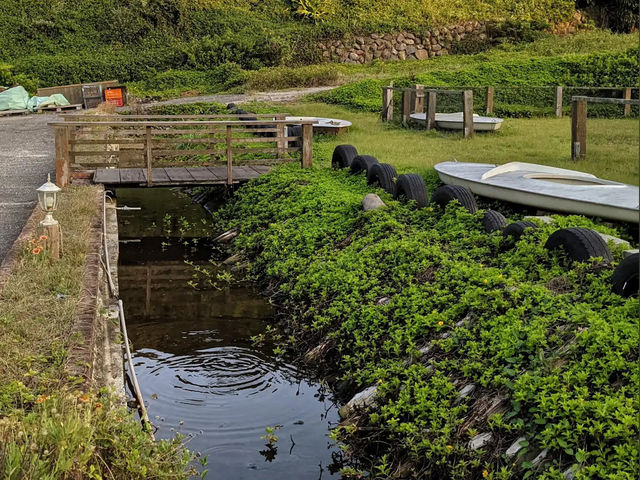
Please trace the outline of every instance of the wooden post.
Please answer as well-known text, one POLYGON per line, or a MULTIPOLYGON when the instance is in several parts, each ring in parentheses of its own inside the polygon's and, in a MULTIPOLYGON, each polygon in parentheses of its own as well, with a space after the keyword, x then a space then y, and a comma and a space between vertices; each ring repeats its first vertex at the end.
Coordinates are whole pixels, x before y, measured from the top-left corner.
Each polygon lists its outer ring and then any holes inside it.
POLYGON ((402 118, 402 125, 406 127, 408 125, 411 106, 411 99, 412 89, 407 88, 403 90, 402 99, 402 110, 401 114, 402 118))
MULTIPOLYGON (((631 99, 631 89, 630 87, 626 87, 625 89, 624 87, 623 97, 624 99, 629 100, 631 99)), ((624 116, 629 116, 631 112, 631 105, 629 104, 625 104, 624 107, 624 116)))
POLYGON ((488 86, 486 89, 486 114, 489 115, 493 114, 494 110, 494 96, 495 90, 493 86, 488 86))
POLYGON ((429 91, 428 94, 427 101, 426 124, 426 129, 429 130, 433 129, 435 126, 436 100, 436 91, 429 91))
MULTIPOLYGON (((210 125, 209 130, 209 137, 211 141, 212 142, 208 145, 211 150, 215 150, 216 148, 216 143, 214 142, 216 130, 214 125, 210 125)), ((216 154, 212 153, 210 155, 210 161, 213 165, 214 164, 216 160, 216 154)))
POLYGON ((277 154, 277 158, 282 158, 284 155, 284 147, 285 127, 286 127, 285 123, 277 123, 276 126, 277 131, 276 135, 277 149, 278 149, 277 154))
POLYGON ((70 177, 69 154, 69 128, 65 126, 55 126, 55 137, 56 170, 56 183, 58 187, 62 188, 68 185, 70 177))
POLYGON ((227 125, 226 130, 226 146, 227 168, 227 184, 231 186, 233 182, 232 167, 232 145, 231 141, 232 137, 232 130, 230 125, 227 125))
POLYGON ((313 128, 312 124, 302 124, 302 151, 301 168, 307 168, 312 166, 313 146, 313 128))
POLYGON ((382 94, 383 103, 382 116, 382 122, 388 122, 392 121, 393 117, 393 83, 392 81, 388 87, 383 87, 382 94))
POLYGON ((586 156, 586 132, 587 110, 587 104, 586 100, 572 100, 572 107, 571 132, 571 154, 572 160, 577 160, 586 156))
POLYGON ((472 137, 474 133, 473 122, 473 90, 464 90, 462 96, 463 94, 463 134, 464 138, 468 138, 472 137))
POLYGON ((415 91, 413 92, 412 99, 412 113, 424 113, 424 85, 416 84, 414 87, 415 91))
POLYGON ((151 127, 146 125, 145 130, 145 151, 147 174, 147 186, 150 187, 152 186, 152 146, 151 127))
POLYGON ((556 117, 561 118, 563 114, 562 108, 563 106, 563 87, 561 86, 556 86, 555 88, 554 103, 555 113, 556 117))
POLYGON ((49 253, 54 260, 58 260, 63 253, 62 242, 62 235, 60 225, 56 223, 52 225, 44 225, 41 223, 37 229, 38 235, 47 237, 43 242, 44 251, 49 253))

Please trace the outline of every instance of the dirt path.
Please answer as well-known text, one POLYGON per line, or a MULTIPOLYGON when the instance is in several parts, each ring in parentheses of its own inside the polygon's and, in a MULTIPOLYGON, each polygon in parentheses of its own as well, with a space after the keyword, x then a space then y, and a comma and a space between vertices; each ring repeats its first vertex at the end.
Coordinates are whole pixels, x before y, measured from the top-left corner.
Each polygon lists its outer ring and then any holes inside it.
POLYGON ((223 104, 232 103, 247 103, 253 101, 260 101, 278 103, 283 103, 297 100, 303 96, 314 93, 333 89, 336 86, 324 86, 320 87, 313 87, 301 89, 290 90, 270 92, 260 92, 245 94, 217 94, 189 97, 184 97, 162 101, 148 103, 144 104, 144 108, 166 105, 178 105, 205 102, 215 102, 223 104))
POLYGON ((46 124, 57 117, 53 114, 35 114, 24 116, 0 117, 0 263, 23 227, 37 201, 36 189, 45 182, 49 172, 55 178, 55 152, 53 130, 46 124))

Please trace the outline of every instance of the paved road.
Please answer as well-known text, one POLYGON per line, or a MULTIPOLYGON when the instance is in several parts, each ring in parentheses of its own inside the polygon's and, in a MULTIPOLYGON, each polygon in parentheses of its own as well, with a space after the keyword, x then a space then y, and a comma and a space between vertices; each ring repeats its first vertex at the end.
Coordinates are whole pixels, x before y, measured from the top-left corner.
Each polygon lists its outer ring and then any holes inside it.
POLYGON ((248 94, 218 94, 189 97, 184 97, 162 101, 148 103, 143 105, 145 108, 166 105, 174 105, 187 104, 201 102, 215 102, 223 104, 232 103, 246 103, 252 101, 277 102, 289 102, 294 101, 306 95, 336 88, 335 86, 324 86, 320 87, 313 87, 301 89, 269 92, 260 92, 248 94))
POLYGON ((37 201, 37 194, 35 189, 44 183, 49 172, 55 179, 55 153, 53 132, 46 124, 57 117, 53 114, 34 114, 25 116, 0 117, 0 263, 19 234, 37 201))

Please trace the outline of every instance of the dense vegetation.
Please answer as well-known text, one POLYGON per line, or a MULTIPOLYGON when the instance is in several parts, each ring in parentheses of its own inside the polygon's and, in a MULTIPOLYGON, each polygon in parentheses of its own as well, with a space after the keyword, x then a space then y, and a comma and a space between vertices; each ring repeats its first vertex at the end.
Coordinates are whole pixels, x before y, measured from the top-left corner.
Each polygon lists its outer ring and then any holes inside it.
MULTIPOLYGON (((507 58, 499 56, 491 60, 483 54, 467 57, 467 63, 453 66, 445 65, 441 69, 433 68, 424 73, 379 79, 369 79, 345 85, 333 90, 315 95, 316 99, 329 103, 347 106, 356 110, 378 112, 382 110, 381 87, 393 80, 394 86, 403 87, 419 84, 430 86, 484 86, 491 85, 496 87, 495 101, 496 107, 495 113, 504 116, 522 116, 529 117, 541 114, 552 114, 554 102, 554 84, 577 88, 565 88, 564 102, 569 107, 571 95, 620 96, 621 92, 601 92, 584 87, 614 87, 638 85, 638 50, 635 48, 620 52, 531 57, 516 53, 507 58)), ((439 109, 461 111, 461 100, 440 95, 438 102, 439 109)), ((590 113, 619 115, 622 110, 609 107, 604 108, 596 106, 589 108, 590 113)), ((476 110, 481 110, 485 100, 485 89, 475 89, 474 94, 476 110)))
MULTIPOLYGON (((377 385, 376 406, 346 422, 334 432, 352 453, 368 455, 372 462, 363 468, 378 478, 524 478, 563 479, 563 472, 571 472, 577 478, 633 478, 638 469, 638 300, 620 298, 610 292, 611 268, 595 260, 571 265, 562 255, 548 253, 542 245, 553 230, 567 226, 586 226, 612 232, 581 217, 558 217, 552 226, 543 225, 514 245, 504 241, 500 234, 486 234, 480 224, 482 212, 472 215, 452 203, 444 212, 436 206, 419 210, 414 205, 397 203, 381 190, 376 191, 389 207, 373 212, 362 212, 360 202, 369 191, 364 178, 326 169, 283 168, 244 187, 221 214, 221 228, 236 226, 241 232, 233 247, 251 260, 250 275, 269 288, 273 301, 282 307, 289 336, 280 341, 301 354, 321 343, 326 347, 321 358, 324 370, 345 398, 369 385, 377 385), (471 451, 466 443, 479 432, 493 432, 493 441, 479 450, 471 451), (503 452, 521 435, 519 454, 507 459, 503 452), (482 407, 496 400, 502 407, 486 416, 482 407), (465 399, 457 393, 469 383, 477 388, 465 399), (532 460, 545 451, 541 464, 532 460)), ((354 467, 343 473, 361 478, 354 467)), ((433 189, 436 179, 432 173, 427 182, 433 189)))
POLYGON ((0 15, 0 84, 21 83, 32 91, 35 87, 118 78, 121 82, 148 81, 147 90, 167 88, 167 81, 177 88, 184 82, 196 86, 207 85, 210 90, 223 90, 243 83, 246 79, 242 71, 282 65, 303 65, 321 62, 321 51, 315 46, 318 39, 368 31, 417 30, 466 19, 479 19, 507 23, 506 34, 519 39, 524 32, 541 29, 549 22, 566 20, 571 17, 575 4, 569 0, 550 1, 476 0, 471 1, 379 0, 271 0, 265 1, 235 0, 225 2, 218 0, 5 0, 0 15))

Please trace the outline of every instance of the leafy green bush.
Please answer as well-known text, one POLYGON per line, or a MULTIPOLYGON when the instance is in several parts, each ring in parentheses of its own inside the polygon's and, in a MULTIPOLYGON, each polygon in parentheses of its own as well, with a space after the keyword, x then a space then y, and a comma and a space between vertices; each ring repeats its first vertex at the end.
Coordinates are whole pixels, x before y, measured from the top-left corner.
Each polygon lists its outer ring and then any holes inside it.
POLYGON ((301 354, 326 340, 328 347, 321 361, 325 373, 336 380, 345 399, 366 386, 377 385, 376 405, 333 432, 352 453, 372 456, 366 469, 386 478, 400 467, 408 477, 431 478, 563 478, 560 473, 573 468, 577 478, 632 478, 638 468, 638 328, 639 300, 622 298, 610 293, 611 268, 596 261, 569 265, 563 255, 546 251, 543 244, 554 229, 581 225, 612 234, 612 230, 578 216, 558 216, 554 225, 543 225, 514 244, 505 242, 499 233, 486 234, 481 225, 482 211, 473 215, 456 205, 419 209, 396 202, 380 189, 373 189, 388 206, 372 212, 361 211, 362 196, 372 191, 363 177, 324 169, 301 169, 289 165, 242 188, 220 214, 221 230, 238 226, 240 233, 233 246, 251 259, 250 276, 269 287, 291 333, 286 345, 301 354), (467 447, 468 440, 479 432, 492 432, 496 443, 475 452, 467 447), (523 434, 527 438, 519 455, 511 459, 502 456, 506 448, 523 434), (485 419, 482 407, 496 400, 503 408, 485 419), (457 394, 464 384, 475 384, 475 392, 465 400, 457 394), (535 469, 530 460, 546 449, 546 460, 535 469))

